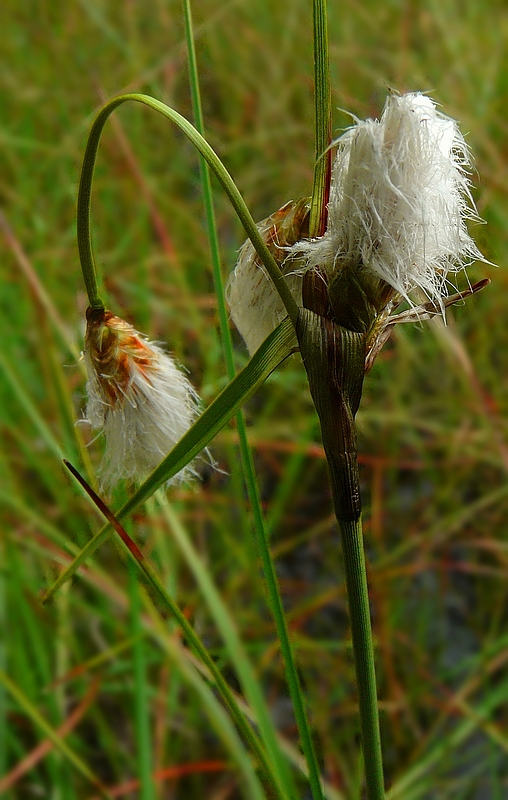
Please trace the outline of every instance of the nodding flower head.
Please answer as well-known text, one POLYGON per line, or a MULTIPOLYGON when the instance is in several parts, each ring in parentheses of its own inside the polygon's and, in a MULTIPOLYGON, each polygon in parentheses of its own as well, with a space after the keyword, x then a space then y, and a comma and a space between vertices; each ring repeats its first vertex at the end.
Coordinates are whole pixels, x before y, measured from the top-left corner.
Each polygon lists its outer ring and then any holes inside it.
POLYGON ((467 231, 466 220, 478 217, 469 191, 470 153, 455 121, 440 113, 431 99, 419 92, 404 95, 390 94, 380 119, 359 121, 340 138, 333 168, 327 232, 323 237, 294 245, 293 251, 305 255, 306 269, 319 266, 330 274, 354 269, 375 308, 383 307, 391 293, 385 290, 390 286, 394 295, 410 300, 410 293, 417 288, 439 305, 448 294, 448 275, 459 271, 477 259, 485 260, 467 231))
MULTIPOLYGON (((127 322, 106 310, 89 308, 87 312, 87 326, 84 355, 88 376, 86 418, 93 428, 103 430, 105 438, 105 451, 101 467, 102 485, 106 490, 123 477, 138 482, 144 479, 168 453, 196 419, 199 403, 198 396, 188 379, 165 351, 138 332, 127 322)), ((194 474, 191 467, 186 467, 172 481, 181 480, 194 474)))

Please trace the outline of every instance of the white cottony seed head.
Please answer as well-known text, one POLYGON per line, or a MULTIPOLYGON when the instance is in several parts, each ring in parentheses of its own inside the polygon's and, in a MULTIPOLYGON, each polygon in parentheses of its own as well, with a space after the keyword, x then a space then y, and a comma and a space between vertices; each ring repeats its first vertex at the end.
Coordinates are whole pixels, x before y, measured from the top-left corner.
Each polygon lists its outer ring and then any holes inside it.
MULTIPOLYGON (((485 260, 467 231, 467 219, 478 219, 470 191, 471 160, 469 150, 455 122, 438 111, 434 102, 423 93, 412 93, 404 95, 390 94, 379 120, 358 121, 336 143, 338 147, 333 167, 327 229, 321 238, 307 239, 304 231, 294 237, 282 235, 281 225, 293 208, 301 212, 304 201, 286 205, 258 226, 266 242, 279 245, 274 255, 298 305, 302 305, 302 276, 307 270, 317 268, 330 282, 336 274, 354 274, 375 309, 380 312, 389 303, 392 308, 403 297, 413 304, 411 293, 418 288, 442 310, 451 285, 449 275, 460 271, 475 260, 485 260)), ((228 297, 232 317, 251 354, 286 314, 284 307, 249 241, 241 249, 237 265, 229 280, 228 297)), ((291 226, 291 235, 298 227, 291 226)))
MULTIPOLYGON (((88 373, 86 418, 92 427, 103 431, 105 438, 105 449, 101 470, 103 488, 108 489, 123 477, 139 483, 157 466, 194 422, 197 415, 199 401, 195 391, 187 378, 163 349, 148 340, 127 322, 108 311, 89 309, 87 313, 87 330, 85 342, 85 361, 88 373)), ((187 467, 171 480, 178 481, 194 474, 191 467, 187 467)))
POLYGON ((469 189, 470 153, 456 122, 440 113, 431 98, 419 93, 389 96, 380 120, 359 121, 340 138, 333 168, 327 232, 321 238, 298 243, 292 251, 306 256, 306 269, 321 265, 330 273, 343 269, 357 269, 366 278, 383 281, 408 300, 412 290, 419 288, 431 299, 440 302, 448 293, 448 273, 459 271, 476 259, 485 260, 467 232, 466 219, 477 217, 469 189))

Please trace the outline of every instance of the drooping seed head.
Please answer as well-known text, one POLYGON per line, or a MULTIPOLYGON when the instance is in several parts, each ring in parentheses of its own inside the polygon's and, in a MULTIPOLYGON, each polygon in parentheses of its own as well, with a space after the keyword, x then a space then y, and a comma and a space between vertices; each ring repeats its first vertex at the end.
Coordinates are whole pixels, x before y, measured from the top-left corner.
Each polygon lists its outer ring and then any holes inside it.
MULTIPOLYGON (((151 342, 124 320, 106 310, 89 308, 87 312, 87 327, 84 353, 88 376, 86 418, 93 428, 102 430, 105 437, 105 451, 101 467, 102 485, 107 489, 123 477, 138 482, 144 479, 168 453, 193 423, 198 411, 198 397, 190 382, 168 354, 158 345, 151 342)), ((173 480, 181 480, 194 473, 191 467, 186 467, 173 480)))

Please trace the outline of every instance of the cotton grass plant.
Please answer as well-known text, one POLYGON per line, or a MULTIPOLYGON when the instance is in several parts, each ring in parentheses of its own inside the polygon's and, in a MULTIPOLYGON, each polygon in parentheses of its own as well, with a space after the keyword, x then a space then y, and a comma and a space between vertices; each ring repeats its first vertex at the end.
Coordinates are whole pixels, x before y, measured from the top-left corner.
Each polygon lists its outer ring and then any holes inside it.
MULTIPOLYGON (((482 287, 483 283, 449 295, 449 276, 481 255, 466 229, 466 219, 475 215, 469 192, 469 153, 455 122, 442 115, 427 95, 391 95, 379 121, 358 122, 338 140, 334 166, 331 170, 329 95, 325 6, 314 3, 317 98, 316 140, 318 157, 312 196, 284 206, 257 227, 229 174, 203 137, 189 5, 186 12, 196 127, 161 102, 140 94, 123 95, 107 104, 94 122, 85 154, 78 205, 78 238, 82 266, 90 304, 85 352, 88 371, 88 416, 93 426, 105 430, 106 450, 104 473, 106 484, 123 477, 142 483, 114 515, 72 467, 74 473, 107 519, 108 525, 94 536, 46 594, 48 600, 115 529, 126 547, 129 556, 156 592, 160 603, 172 613, 221 696, 251 753, 256 756, 266 792, 278 797, 297 797, 296 785, 238 639, 228 626, 221 631, 238 654, 236 665, 241 683, 257 722, 253 730, 245 720, 244 711, 215 664, 123 524, 142 503, 182 472, 282 361, 299 348, 321 424, 323 442, 330 471, 335 511, 342 539, 352 629, 367 796, 371 800, 385 797, 369 604, 362 536, 355 417, 361 398, 364 376, 395 324, 444 314, 445 307, 482 287), (202 156, 202 177, 223 336, 230 382, 221 395, 197 418, 196 396, 187 378, 163 350, 105 308, 99 289, 91 244, 90 201, 95 161, 102 131, 112 111, 129 100, 154 109, 180 128, 202 156), (212 169, 228 195, 249 237, 227 289, 232 316, 253 358, 235 377, 222 290, 208 170, 212 169), (409 301, 410 311, 393 314, 402 301, 409 301)), ((324 789, 269 548, 242 416, 237 419, 247 487, 256 523, 256 535, 300 738, 313 799, 323 797, 324 789)), ((253 797, 263 792, 255 774, 242 761, 253 797)), ((221 604, 212 586, 206 585, 210 603, 221 604)))

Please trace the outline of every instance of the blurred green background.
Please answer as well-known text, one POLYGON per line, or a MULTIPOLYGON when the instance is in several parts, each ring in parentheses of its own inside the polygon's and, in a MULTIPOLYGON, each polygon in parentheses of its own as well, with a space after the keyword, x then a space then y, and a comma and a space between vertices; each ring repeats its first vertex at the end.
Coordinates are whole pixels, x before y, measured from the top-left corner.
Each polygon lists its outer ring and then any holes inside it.
MULTIPOLYGON (((182 9, 172 0, 4 3, 0 11, 0 271, 0 418, 3 445, 0 458, 0 667, 15 683, 19 695, 0 682, 0 795, 7 798, 90 798, 94 789, 59 752, 39 750, 45 735, 37 722, 37 710, 55 730, 67 724, 66 742, 120 798, 236 798, 242 796, 242 779, 185 677, 186 653, 170 624, 161 632, 112 543, 101 550, 88 570, 48 608, 41 608, 37 595, 69 553, 97 531, 101 522, 60 465, 64 455, 90 476, 99 462, 101 444, 75 423, 84 408, 84 374, 80 363, 86 302, 75 242, 75 205, 81 158, 93 115, 104 100, 124 91, 149 92, 192 119, 182 9), (139 780, 148 764, 154 782, 139 780)), ((475 155, 474 196, 486 225, 470 229, 486 257, 500 268, 481 264, 469 269, 470 281, 489 276, 492 286, 450 312, 447 328, 437 323, 398 329, 368 377, 358 418, 366 532, 387 778, 396 798, 500 800, 508 796, 508 469, 507 204, 508 8, 503 0, 394 0, 358 2, 329 3, 330 48, 335 132, 350 123, 344 109, 362 118, 380 114, 388 88, 428 91, 460 125, 475 155)), ((196 156, 177 129, 145 108, 124 105, 106 128, 99 155, 93 204, 95 243, 111 309, 168 347, 186 367, 207 404, 225 384, 196 156)), ((269 381, 247 407, 250 439, 297 656, 309 701, 324 776, 340 798, 361 798, 356 703, 340 550, 317 423, 301 364, 295 355, 269 381)), ((312 6, 309 0, 198 0, 193 10, 207 136, 238 183, 255 219, 262 219, 287 201, 310 193, 313 168, 312 6)), ((280 732, 294 746, 295 730, 252 538, 252 525, 238 466, 236 428, 231 424, 211 446, 222 473, 204 467, 201 485, 169 490, 169 507, 135 519, 133 531, 235 687, 236 675, 213 616, 173 535, 176 526, 193 542, 217 585, 251 656, 280 732)), ((217 189, 215 201, 225 277, 244 237, 225 196, 217 189)), ((237 367, 247 363, 246 351, 237 336, 237 367)))

